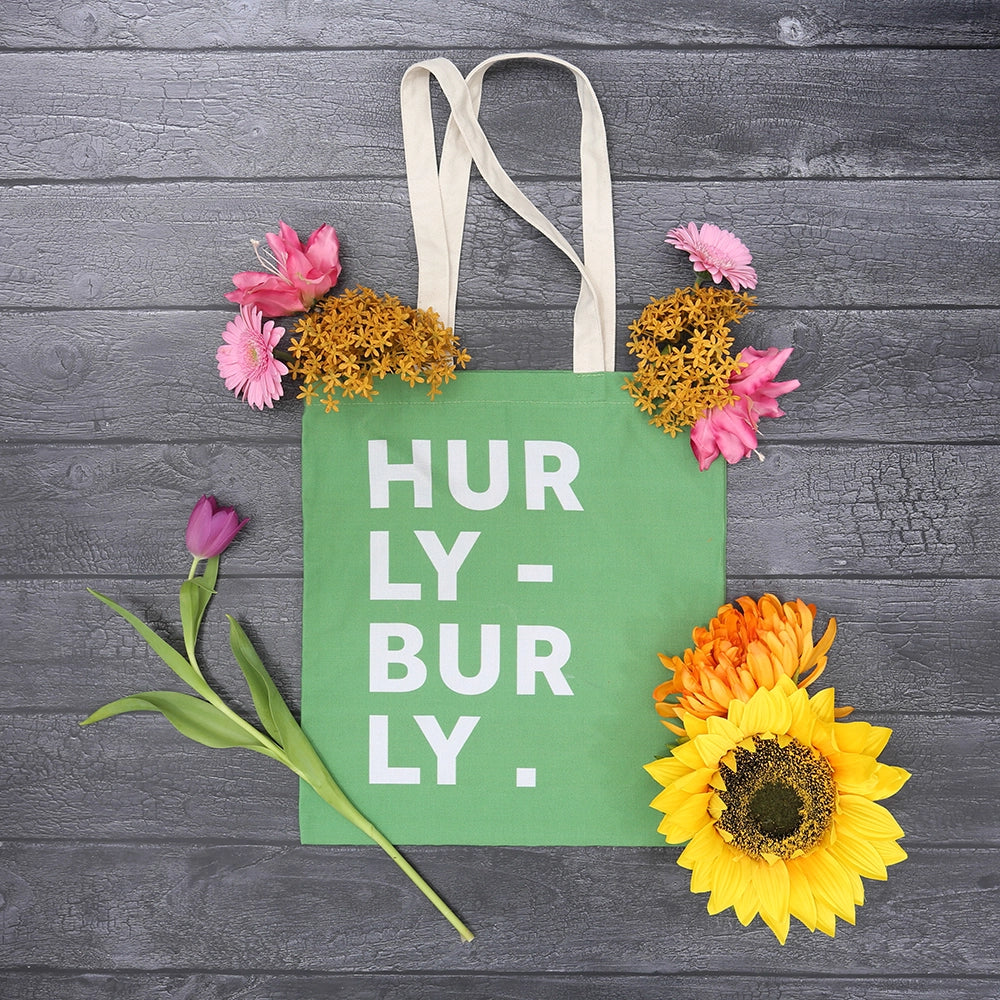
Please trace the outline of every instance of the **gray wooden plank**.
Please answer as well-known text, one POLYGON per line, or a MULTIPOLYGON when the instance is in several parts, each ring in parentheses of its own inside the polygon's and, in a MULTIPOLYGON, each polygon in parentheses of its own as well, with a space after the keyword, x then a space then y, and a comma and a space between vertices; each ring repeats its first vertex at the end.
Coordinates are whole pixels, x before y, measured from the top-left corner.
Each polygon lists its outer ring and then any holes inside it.
MULTIPOLYGON (((618 51, 556 52, 580 64, 595 83, 608 125, 613 176, 617 178, 696 177, 983 177, 997 174, 998 60, 995 50, 914 49, 833 51, 792 48, 783 50, 638 50, 624 60, 618 51)), ((416 51, 301 52, 291 61, 283 51, 255 53, 253 74, 247 73, 245 53, 216 49, 200 52, 0 52, 0 74, 21 82, 5 96, 0 143, 0 175, 8 179, 365 176, 398 173, 398 160, 372 151, 402 148, 397 87, 406 67, 424 56, 416 51)), ((552 172, 554 144, 572 153, 579 112, 570 74, 533 63, 495 69, 487 80, 482 119, 502 161, 528 174, 552 172)), ((455 56, 461 68, 468 69, 488 53, 472 51, 455 56)))
POLYGON ((571 43, 645 46, 650 44, 873 45, 995 45, 1000 31, 995 7, 975 0, 950 0, 914 5, 902 0, 889 0, 876 6, 821 0, 796 9, 775 0, 732 0, 723 6, 695 0, 670 0, 652 5, 644 0, 601 1, 589 4, 584 14, 567 0, 541 6, 524 0, 509 0, 502 5, 472 0, 443 0, 434 4, 415 0, 403 6, 390 0, 370 0, 362 9, 343 0, 325 0, 307 5, 255 5, 252 9, 221 7, 206 0, 174 0, 158 5, 155 16, 140 17, 110 0, 92 0, 87 5, 64 7, 46 0, 4 5, 0 36, 9 47, 209 48, 255 46, 301 49, 316 46, 372 46, 389 48, 488 45, 499 49, 571 43))
POLYGON ((718 1000, 722 988, 727 1000, 813 1000, 926 1000, 995 1000, 998 981, 989 977, 850 977, 793 975, 783 979, 765 974, 728 974, 714 976, 677 970, 667 975, 524 974, 515 976, 468 973, 462 974, 282 974, 144 973, 0 972, 0 987, 6 1000, 93 1000, 97 995, 108 1000, 416 1000, 423 997, 439 1000, 591 1000, 647 1000, 675 994, 692 1000, 718 1000))
MULTIPOLYGON (((0 262, 1 308, 219 308, 233 273, 254 264, 248 241, 273 228, 280 217, 305 232, 325 221, 334 224, 343 239, 344 288, 358 282, 414 299, 415 273, 405 181, 340 181, 17 185, 5 191, 0 243, 34 248, 31 256, 0 262)), ((686 259, 663 241, 668 228, 687 219, 710 219, 740 234, 752 249, 761 279, 757 300, 771 307, 997 306, 1000 260, 981 249, 996 227, 997 181, 801 181, 619 183, 615 186, 620 301, 637 306, 692 279, 686 259), (930 247, 947 245, 949 252, 928 257, 930 247)), ((547 306, 566 305, 575 298, 572 266, 551 246, 477 184, 472 193, 459 307, 547 306)), ((529 182, 523 186, 539 207, 570 235, 577 233, 579 215, 571 189, 564 183, 529 182)))
MULTIPOLYGON (((771 592, 788 601, 798 597, 817 606, 816 637, 830 615, 838 619, 838 630, 823 685, 834 685, 842 702, 857 705, 861 714, 905 711, 931 714, 947 710, 964 716, 1000 712, 1000 694, 995 661, 1000 642, 1000 581, 994 579, 743 578, 729 575, 729 598, 771 592)), ((0 579, 0 605, 9 610, 4 649, 10 668, 0 672, 0 702, 6 711, 86 713, 128 691, 168 686, 174 679, 128 626, 111 617, 83 588, 88 583, 104 589, 172 641, 180 642, 176 588, 185 571, 179 554, 172 579, 64 579, 0 579)), ((224 560, 219 592, 206 618, 199 656, 219 688, 246 712, 252 710, 241 678, 231 662, 224 614, 234 614, 252 635, 285 697, 297 708, 300 699, 301 583, 299 577, 234 577, 229 554, 224 560)), ((681 653, 656 647, 649 652, 681 653)))
MULTIPOLYGON (((6 840, 83 841, 193 841, 298 844, 296 779, 278 764, 245 750, 210 750, 181 737, 166 721, 152 713, 136 714, 80 729, 81 714, 2 714, 0 744, 4 767, 0 780, 0 837, 6 840)), ((894 733, 880 760, 912 771, 908 784, 887 804, 907 834, 904 846, 1000 844, 1000 830, 995 812, 994 764, 1000 750, 996 715, 914 714, 898 709, 875 714, 860 697, 851 719, 890 727, 894 733)), ((341 772, 335 759, 328 762, 334 776, 363 812, 366 804, 367 776, 341 772)), ((648 733, 649 758, 634 762, 637 769, 663 752, 665 733, 651 707, 647 720, 635 720, 648 733)), ((163 670, 156 688, 181 689, 163 670)), ((114 692, 115 697, 145 688, 135 681, 114 692)), ((383 832, 392 837, 392 822, 383 821, 383 832)), ((651 810, 648 818, 654 829, 660 817, 651 810)), ((650 778, 649 800, 659 789, 650 778)))
MULTIPOLYGON (((994 472, 1000 459, 997 445, 768 445, 765 437, 761 445, 765 461, 745 460, 729 469, 728 568, 736 576, 995 577, 1000 550, 994 472)), ((26 574, 87 575, 173 574, 183 559, 182 532, 191 504, 202 492, 214 493, 254 517, 259 527, 226 556, 230 572, 257 573, 267 565, 293 574, 301 569, 300 454, 294 442, 267 443, 265 434, 257 444, 212 442, 149 444, 0 445, 0 485, 10 504, 8 532, 0 539, 0 560, 26 574), (123 512, 131 512, 123 532, 123 512)), ((641 544, 639 528, 622 530, 622 545, 641 544)))
POLYGON ((996 459, 989 447, 851 446, 818 447, 807 451, 789 446, 768 447, 765 439, 760 448, 767 458, 761 464, 744 462, 729 469, 727 568, 734 575, 829 574, 903 576, 965 576, 976 565, 972 575, 995 575, 998 552, 982 538, 997 515, 997 499, 991 483, 996 459))
POLYGON ((939 976, 943 967, 956 976, 997 976, 993 931, 999 851, 995 848, 918 848, 882 882, 869 882, 855 928, 841 923, 833 940, 796 925, 783 948, 759 921, 743 930, 733 914, 709 916, 704 899, 688 892, 688 873, 675 865, 676 849, 421 848, 409 851, 410 859, 478 933, 475 941, 466 945, 376 848, 299 848, 281 845, 64 844, 8 842, 0 846, 0 880, 7 905, 1 913, 0 964, 65 969, 243 972, 247 971, 491 971, 508 973, 567 972, 662 974, 695 969, 718 976, 759 972, 765 957, 769 976, 783 978, 801 974, 939 976))
MULTIPOLYGON (((89 310, 0 312, 0 392, 6 403, 0 411, 0 438, 7 441, 187 439, 191 437, 293 439, 298 435, 300 404, 294 401, 295 383, 286 382, 286 399, 265 417, 233 399, 218 378, 213 355, 233 311, 228 307, 210 311, 113 311, 89 310), (184 379, 174 378, 179 358, 185 360, 184 379)), ((1000 372, 1000 312, 992 309, 862 310, 777 310, 761 308, 735 329, 737 345, 794 347, 781 377, 798 378, 802 387, 784 399, 785 419, 763 424, 769 441, 998 442, 1000 395, 995 391, 1000 372)), ((570 319, 567 310, 466 310, 460 319, 461 340, 473 356, 468 370, 532 367, 565 368, 572 362, 567 342, 570 319)), ((626 307, 619 314, 618 368, 635 366, 625 349, 626 327, 639 313, 626 307)))

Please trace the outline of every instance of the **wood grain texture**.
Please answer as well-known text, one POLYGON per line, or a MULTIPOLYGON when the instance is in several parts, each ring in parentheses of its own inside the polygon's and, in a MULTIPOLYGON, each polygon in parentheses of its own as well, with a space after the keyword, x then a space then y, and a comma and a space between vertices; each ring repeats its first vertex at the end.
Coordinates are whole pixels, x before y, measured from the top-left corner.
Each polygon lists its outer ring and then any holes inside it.
MULTIPOLYGON (((554 50, 600 81, 615 178, 700 177, 979 177, 996 175, 1000 110, 978 83, 999 67, 993 50, 817 51, 795 48, 781 50, 640 50, 623 60, 618 52, 554 50), (644 122, 644 134, 636 135, 632 122, 644 122)), ((205 52, 28 52, 0 54, 0 73, 22 82, 6 96, 6 127, 0 141, 7 178, 86 179, 362 176, 398 174, 401 139, 397 93, 399 79, 419 51, 305 52, 292 61, 281 51, 254 54, 254 74, 247 74, 244 53, 213 50, 205 52)), ((558 146, 572 154, 579 110, 572 78, 565 71, 517 63, 493 69, 485 84, 482 120, 501 160, 529 174, 551 174, 558 146)), ((469 69, 489 51, 462 53, 461 64, 469 69)), ((569 155, 557 165, 568 177, 574 168, 569 155)))
MULTIPOLYGON (((0 238, 5 245, 33 247, 31 258, 0 261, 4 308, 219 308, 234 272, 255 265, 248 241, 261 237, 282 217, 305 233, 324 222, 336 224, 345 256, 344 288, 359 283, 392 291, 406 300, 415 297, 415 262, 405 181, 362 180, 52 184, 15 185, 5 192, 0 238)), ((755 292, 762 305, 807 308, 847 307, 996 306, 1000 260, 982 252, 984 227, 991 227, 1000 190, 997 180, 957 181, 884 180, 859 182, 802 180, 794 181, 615 183, 619 301, 641 309, 651 294, 668 294, 691 279, 683 257, 663 242, 666 229, 685 218, 716 218, 720 225, 754 236, 754 262, 764 279, 755 292), (948 246, 948 253, 926 258, 931 244, 948 246), (912 281, 914 261, 921 261, 921 282, 912 281)), ((481 307, 565 305, 576 301, 571 266, 556 249, 476 183, 471 195, 458 308, 473 302, 481 307)), ((577 194, 558 182, 525 182, 525 193, 571 238, 579 234, 577 194)))
MULTIPOLYGON (((160 717, 148 712, 80 729, 83 712, 70 716, 62 713, 1 715, 0 751, 6 763, 0 793, 19 807, 0 816, 0 838, 11 841, 32 840, 242 841, 297 845, 296 779, 277 764, 242 750, 211 750, 184 740, 160 717)), ((913 777, 888 805, 907 834, 905 846, 985 843, 996 838, 990 778, 1000 747, 996 715, 948 716, 939 713, 875 712, 860 698, 856 717, 894 730, 882 761, 911 770, 913 777)), ((336 759, 328 762, 333 774, 363 812, 365 807, 366 777, 339 772, 336 759)), ((666 735, 651 709, 648 718, 635 720, 648 734, 648 760, 662 754, 666 735)), ((156 689, 182 687, 161 673, 156 689)), ((141 681, 133 681, 126 690, 148 690, 141 681)), ((650 779, 649 797, 658 789, 650 779)))
MULTIPOLYGON (((1000 710, 1000 513, 994 484, 1000 471, 1000 267, 997 256, 1000 7, 983 0, 814 1, 684 0, 306 2, 27 0, 0 8, 0 323, 0 601, 5 611, 0 676, 0 995, 5 1000, 374 1000, 579 1000, 683 997, 734 1000, 995 1000, 1000 988, 994 928, 1000 915, 996 767, 1000 710), (298 709, 301 614, 299 406, 291 399, 264 415, 235 402, 219 383, 212 357, 232 310, 223 298, 232 273, 254 265, 249 243, 285 219, 303 232, 331 221, 344 245, 344 287, 360 282, 413 299, 416 280, 395 90, 409 62, 444 52, 466 70, 494 50, 553 50, 590 74, 608 117, 619 258, 618 368, 629 368, 626 327, 649 298, 689 281, 688 263, 662 241, 668 227, 707 218, 743 236, 761 276, 757 309, 738 330, 739 345, 795 347, 783 374, 803 384, 784 400, 787 417, 763 426, 762 454, 729 470, 728 592, 803 597, 840 624, 825 678, 860 718, 895 729, 883 758, 914 773, 891 803, 911 854, 832 940, 795 928, 783 949, 759 923, 744 930, 731 914, 711 917, 675 862, 679 850, 417 848, 407 853, 479 933, 466 948, 376 849, 298 846, 295 779, 262 757, 198 747, 147 713, 79 729, 80 717, 125 692, 177 685, 136 636, 85 592, 88 584, 108 591, 177 641, 176 585, 188 562, 181 534, 193 498, 212 491, 253 518, 227 557, 201 651, 209 676, 246 712, 251 706, 226 645, 223 612, 233 612, 259 643, 282 691, 298 709)), ((568 368, 574 279, 563 259, 474 182, 457 327, 480 368, 568 368)), ((485 125, 510 171, 573 238, 578 235, 574 88, 558 70, 513 65, 488 78, 485 125)), ((642 533, 623 521, 622 545, 642 544, 642 533)))
POLYGON ((108 1000, 411 1000, 415 995, 451 1000, 602 1000, 612 995, 617 1000, 649 1000, 673 993, 694 1000, 718 1000, 722 988, 726 1000, 789 1000, 867 1000, 876 994, 881 1000, 969 1000, 994 998, 997 980, 987 977, 943 978, 939 976, 857 977, 796 975, 785 982, 763 973, 714 975, 676 971, 666 975, 592 975, 566 974, 497 975, 469 973, 436 974, 328 974, 96 973, 77 976, 56 972, 0 973, 0 987, 6 1000, 90 1000, 97 995, 108 1000))
POLYGON ((345 0, 330 0, 304 5, 273 5, 251 0, 216 5, 209 0, 170 0, 143 17, 108 0, 63 5, 47 0, 5 6, 0 26, 5 45, 16 47, 208 48, 257 46, 294 49, 351 46, 390 48, 488 45, 504 51, 560 43, 619 45, 635 48, 649 44, 880 45, 991 45, 1000 38, 1000 24, 994 6, 982 0, 923 0, 916 7, 905 0, 889 0, 874 7, 854 0, 848 4, 827 0, 796 8, 774 0, 735 0, 724 5, 706 5, 696 0, 670 0, 652 5, 642 0, 592 0, 583 11, 569 0, 539 6, 527 0, 415 2, 402 6, 389 0, 370 0, 361 10, 345 0))
MULTIPOLYGON (((210 361, 232 314, 231 310, 133 310, 0 311, 0 349, 8 359, 0 373, 0 393, 9 403, 0 412, 0 440, 53 441, 173 440, 190 438, 296 440, 300 412, 293 393, 266 416, 234 404, 210 361), (25 341, 37 346, 30 352, 18 350, 25 341), (181 363, 185 378, 172 377, 181 363)), ((1000 311, 993 309, 757 309, 736 330, 738 346, 763 343, 795 348, 782 373, 801 382, 800 388, 784 399, 785 419, 763 425, 768 441, 793 442, 797 440, 998 443, 1000 400, 996 387, 1000 371, 1000 311)), ((466 310, 461 315, 460 337, 473 357, 468 369, 565 368, 570 362, 565 309, 466 310)), ((637 317, 638 309, 620 309, 618 368, 630 368, 633 362, 625 348, 625 327, 637 317)))
POLYGON ((718 975, 758 971, 764 959, 772 976, 806 973, 936 975, 943 966, 958 975, 998 975, 992 929, 981 917, 996 891, 1000 850, 993 848, 918 848, 882 882, 866 882, 866 904, 858 912, 857 926, 842 925, 833 940, 796 928, 783 948, 759 921, 742 930, 733 914, 711 916, 688 888, 689 873, 675 865, 675 849, 412 848, 408 857, 457 907, 479 936, 465 945, 417 891, 401 882, 393 865, 374 848, 327 849, 253 843, 220 845, 8 841, 0 847, 0 884, 6 900, 0 961, 57 968, 238 972, 242 970, 451 971, 640 973, 659 974, 696 969, 718 975), (665 927, 682 928, 664 948, 665 927), (630 934, 620 934, 627 918, 630 934))
MULTIPOLYGON (((993 576, 1000 553, 996 495, 990 478, 1000 456, 997 445, 833 444, 769 446, 763 440, 764 462, 745 462, 730 469, 728 565, 732 574, 972 577, 993 576)), ((0 540, 0 558, 42 573, 53 552, 59 552, 62 571, 92 577, 108 565, 117 574, 176 572, 182 537, 170 520, 190 497, 213 491, 222 496, 254 498, 248 510, 265 527, 252 546, 236 547, 226 561, 233 572, 252 572, 263 563, 294 573, 301 569, 300 455, 293 443, 262 441, 255 444, 207 442, 0 445, 0 485, 11 504, 10 532, 0 540), (141 510, 143 521, 122 534, 121 512, 141 510)), ((642 544, 641 529, 622 528, 622 545, 642 544)))

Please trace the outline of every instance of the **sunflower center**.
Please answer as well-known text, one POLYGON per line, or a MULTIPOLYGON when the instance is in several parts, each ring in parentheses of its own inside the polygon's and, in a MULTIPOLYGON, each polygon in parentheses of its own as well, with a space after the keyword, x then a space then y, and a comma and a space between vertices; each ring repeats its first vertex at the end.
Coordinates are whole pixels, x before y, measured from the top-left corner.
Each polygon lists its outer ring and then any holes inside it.
POLYGON ((831 825, 835 803, 835 788, 831 768, 827 760, 794 739, 782 746, 777 739, 757 737, 754 750, 738 748, 734 751, 735 768, 720 762, 720 774, 726 786, 720 795, 725 807, 716 825, 731 835, 733 845, 750 856, 758 857, 767 854, 788 858, 808 851, 820 841, 831 825))
POLYGON ((802 822, 802 799, 793 787, 774 782, 768 782, 761 786, 750 798, 748 804, 748 813, 750 818, 765 834, 776 837, 786 837, 797 831, 802 822))

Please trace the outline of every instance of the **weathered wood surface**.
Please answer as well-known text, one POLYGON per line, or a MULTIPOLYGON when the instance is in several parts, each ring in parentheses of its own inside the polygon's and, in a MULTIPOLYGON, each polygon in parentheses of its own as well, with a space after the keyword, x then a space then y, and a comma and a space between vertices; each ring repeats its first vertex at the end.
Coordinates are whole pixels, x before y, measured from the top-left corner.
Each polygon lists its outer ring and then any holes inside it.
MULTIPOLYGON (((787 48, 772 50, 637 51, 624 61, 617 52, 554 50, 600 80, 614 174, 618 178, 698 177, 995 176, 999 151, 995 142, 1000 111, 978 82, 999 68, 994 50, 819 51, 787 48)), ((7 98, 5 134, 0 141, 7 176, 28 179, 306 177, 401 173, 398 82, 411 59, 411 52, 304 52, 291 61, 282 50, 254 53, 254 73, 247 73, 245 53, 215 50, 208 52, 0 53, 0 73, 21 83, 7 98), (367 132, 385 138, 392 148, 378 151, 354 138, 367 132)), ((532 174, 552 172, 552 127, 568 133, 578 114, 573 80, 556 69, 514 67, 499 83, 487 77, 483 121, 501 160, 532 174)), ((485 49, 462 54, 470 64, 489 54, 485 49)))
POLYGON ((412 848, 408 857, 480 932, 473 943, 463 943, 417 891, 400 882, 396 868, 375 848, 323 849, 253 842, 235 846, 110 840, 100 843, 11 842, 0 847, 0 870, 7 909, 6 939, 1 954, 56 968, 135 969, 418 971, 501 969, 508 972, 664 973, 697 969, 722 975, 758 969, 764 955, 775 977, 807 973, 934 975, 944 966, 957 975, 998 975, 992 930, 982 922, 999 882, 1000 851, 995 848, 916 848, 885 882, 866 882, 866 905, 858 910, 856 927, 845 925, 832 940, 797 928, 782 949, 759 921, 743 930, 733 914, 712 916, 688 890, 689 875, 661 849, 412 848), (622 934, 625 920, 634 933, 622 934))
MULTIPOLYGON (((405 180, 360 178, 349 180, 175 182, 14 185, 5 191, 0 232, 6 246, 32 246, 31 258, 5 258, 0 265, 7 306, 25 308, 219 308, 233 272, 256 265, 248 241, 275 227, 275 218, 295 219, 302 230, 334 218, 343 240, 345 286, 360 282, 414 296, 416 277, 405 180)), ((651 294, 667 294, 690 278, 682 256, 664 243, 665 219, 710 217, 735 230, 755 232, 754 263, 765 277, 755 290, 759 303, 774 307, 995 306, 1000 260, 984 250, 984 232, 994 225, 1000 185, 995 179, 943 183, 938 180, 819 181, 790 180, 615 183, 619 301, 641 309, 651 294), (948 252, 931 255, 933 246, 946 247, 948 252)), ((463 257, 460 301, 492 307, 568 305, 576 300, 571 264, 541 236, 499 204, 479 182, 472 190, 463 257)), ((575 193, 566 182, 533 181, 523 187, 539 208, 571 237, 577 234, 580 215, 575 193)))
POLYGON ((821 0, 798 9, 776 0, 734 0, 730 3, 705 5, 679 0, 651 4, 643 0, 594 0, 583 10, 571 0, 558 0, 541 6, 531 0, 512 0, 499 4, 447 0, 437 3, 370 0, 361 9, 343 0, 327 0, 306 4, 270 4, 254 0, 220 6, 210 0, 169 0, 147 14, 106 0, 66 5, 49 0, 30 0, 4 6, 0 27, 4 44, 11 47, 128 48, 241 48, 249 46, 295 50, 349 46, 400 49, 427 47, 443 49, 488 45, 500 50, 566 43, 636 47, 652 44, 713 46, 731 44, 798 46, 836 45, 991 46, 1000 38, 1000 18, 989 0, 935 0, 915 7, 907 0, 891 0, 875 5, 857 1, 821 0))
MULTIPOLYGON (((730 597, 771 592, 815 603, 821 623, 834 611, 839 623, 828 676, 845 702, 863 707, 862 712, 935 714, 949 709, 961 717, 1000 714, 1000 693, 992 665, 1000 642, 1000 580, 979 578, 869 579, 854 577, 740 577, 730 574, 730 597)), ((174 578, 112 578, 98 581, 90 574, 68 578, 12 578, 0 582, 0 602, 10 615, 4 642, 11 669, 0 673, 0 702, 5 712, 85 714, 131 685, 148 689, 165 686, 173 678, 131 630, 97 605, 84 587, 95 582, 170 638, 179 638, 176 609, 178 575, 186 557, 172 539, 174 578), (58 612, 60 628, 52 630, 52 615, 58 612), (48 634, 43 644, 36 637, 48 634)), ((236 576, 228 569, 220 593, 206 620, 203 657, 214 678, 244 707, 250 709, 242 679, 233 665, 226 640, 224 613, 234 614, 268 654, 268 661, 284 694, 298 704, 299 684, 301 579, 295 569, 285 577, 236 576)))
MULTIPOLYGON (((996 769, 1000 650, 1000 449, 1000 267, 997 256, 1000 7, 980 0, 783 3, 624 0, 592 3, 213 3, 179 0, 153 5, 28 1, 0 7, 0 104, 0 596, 6 615, 0 683, 0 994, 5 1000, 410 998, 731 997, 987 1000, 1000 992, 994 929, 1000 914, 996 769), (732 915, 710 917, 675 862, 677 850, 414 848, 410 856, 479 932, 472 946, 463 945, 376 849, 298 847, 294 779, 264 759, 194 746, 150 714, 78 729, 83 714, 126 691, 171 686, 172 675, 84 589, 98 585, 177 639, 176 583, 188 568, 181 534, 192 499, 213 491, 254 518, 229 555, 206 629, 206 669, 239 705, 250 706, 223 640, 223 610, 236 614, 267 653, 282 691, 298 704, 301 546, 297 404, 260 415, 231 400, 211 361, 230 310, 222 298, 233 272, 252 265, 249 244, 284 218, 303 231, 330 220, 343 238, 345 278, 413 297, 415 277, 395 94, 400 72, 417 58, 450 53, 464 70, 493 50, 549 49, 588 71, 608 116, 619 249, 619 367, 628 368, 625 328, 650 295, 668 292, 690 273, 662 236, 675 223, 707 217, 745 236, 761 275, 758 310, 739 329, 739 342, 795 347, 785 374, 803 381, 761 441, 765 458, 729 470, 729 593, 800 595, 840 622, 827 677, 860 717, 896 730, 884 758, 914 772, 892 803, 911 853, 833 941, 795 927, 784 949, 759 924, 743 930, 732 915)), ((458 323, 479 367, 569 367, 570 267, 474 183, 458 323)), ((483 116, 501 155, 543 208, 575 234, 573 86, 556 72, 511 66, 488 80, 486 93, 512 102, 483 116)))
MULTIPOLYGON (((276 764, 239 751, 214 752, 180 738, 159 716, 144 714, 81 730, 78 722, 97 702, 74 714, 53 711, 4 715, 0 749, 10 769, 7 793, 17 798, 19 809, 0 816, 0 840, 98 838, 163 839, 167 828, 170 839, 297 843, 295 779, 276 764)), ((914 777, 892 801, 892 811, 908 834, 904 845, 989 843, 996 832, 991 777, 1000 748, 995 716, 872 711, 865 696, 872 678, 853 679, 838 656, 837 678, 847 672, 849 681, 837 689, 846 702, 849 692, 856 693, 857 715, 874 724, 890 726, 895 734, 882 758, 889 763, 906 762, 914 777), (963 766, 942 783, 940 760, 963 761, 963 766)), ((648 724, 650 759, 660 752, 663 739, 655 719, 648 724)), ((131 681, 136 689, 176 687, 161 669, 159 679, 131 681)), ((339 776, 344 789, 362 803, 364 789, 354 775, 339 776)), ((651 799, 657 787, 650 781, 651 799)))
MULTIPOLYGON (((184 378, 164 387, 162 372, 178 359, 195 359, 217 342, 232 313, 228 310, 77 310, 0 312, 0 348, 8 368, 7 405, 0 412, 0 440, 17 442, 205 439, 209 436, 230 440, 258 438, 295 445, 299 434, 298 410, 286 406, 265 415, 234 406, 211 364, 187 365, 184 378), (35 346, 31 351, 18 350, 25 341, 35 346)), ((997 443, 1000 423, 1000 395, 995 391, 1000 370, 1000 310, 951 307, 916 309, 769 309, 765 306, 752 313, 735 332, 740 345, 765 341, 795 350, 782 372, 801 381, 801 388, 785 399, 786 417, 765 427, 768 440, 858 441, 871 438, 877 420, 877 438, 897 442, 997 443), (879 338, 866 335, 877 327, 879 338), (965 387, 956 397, 954 385, 965 387)), ((508 369, 523 367, 567 368, 571 361, 566 333, 567 309, 466 310, 461 315, 462 340, 473 356, 469 368, 508 369), (553 336, 536 344, 539 329, 553 336)), ((622 332, 639 312, 624 306, 618 313, 622 332)), ((619 367, 630 366, 622 333, 619 367)))
MULTIPOLYGON (((1000 555, 995 489, 990 476, 1000 460, 1000 445, 854 443, 813 445, 769 444, 763 440, 766 462, 745 462, 730 470, 728 568, 733 575, 853 575, 903 578, 918 575, 970 577, 992 576, 1000 555)), ((54 551, 64 572, 93 575, 106 568, 117 574, 176 573, 183 533, 169 519, 192 487, 253 496, 262 529, 253 542, 229 553, 226 566, 236 572, 253 572, 263 564, 289 572, 301 569, 301 500, 297 482, 300 455, 291 443, 198 442, 0 445, 0 483, 11 505, 8 534, 0 540, 0 557, 43 572, 54 551), (125 536, 122 531, 122 511, 132 511, 142 519, 125 536)), ((622 544, 641 544, 641 526, 622 525, 622 544)))
POLYGON ((593 975, 585 977, 569 974, 511 976, 461 973, 443 974, 255 974, 248 976, 204 973, 95 973, 76 976, 53 972, 36 974, 0 973, 0 985, 11 1000, 90 1000, 97 996, 114 1000, 318 1000, 408 1000, 416 995, 451 1000, 560 1000, 569 996, 577 1000, 644 1000, 665 995, 677 995, 694 1000, 718 1000, 721 983, 726 1000, 758 1000, 765 995, 771 1000, 866 1000, 875 994, 882 1000, 964 1000, 993 997, 994 980, 980 977, 944 978, 937 976, 866 976, 862 978, 800 975, 776 984, 761 975, 720 975, 682 970, 663 975, 593 975))

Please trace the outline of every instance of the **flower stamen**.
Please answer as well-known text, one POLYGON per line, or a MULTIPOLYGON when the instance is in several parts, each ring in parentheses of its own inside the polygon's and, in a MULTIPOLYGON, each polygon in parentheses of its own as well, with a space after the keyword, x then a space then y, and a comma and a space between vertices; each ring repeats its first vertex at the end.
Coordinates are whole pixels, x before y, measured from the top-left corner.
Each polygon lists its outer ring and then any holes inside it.
POLYGON ((755 752, 736 747, 734 769, 720 762, 720 775, 727 788, 719 793, 725 807, 717 826, 731 834, 733 843, 746 854, 753 857, 768 855, 786 859, 808 852, 820 842, 830 827, 836 802, 836 792, 831 764, 796 740, 792 740, 782 747, 777 739, 759 738, 754 739, 755 752))
POLYGON ((273 274, 287 281, 287 277, 281 273, 278 260, 270 250, 261 251, 262 244, 261 240, 251 239, 251 244, 253 247, 255 255, 263 268, 265 272, 273 274))

